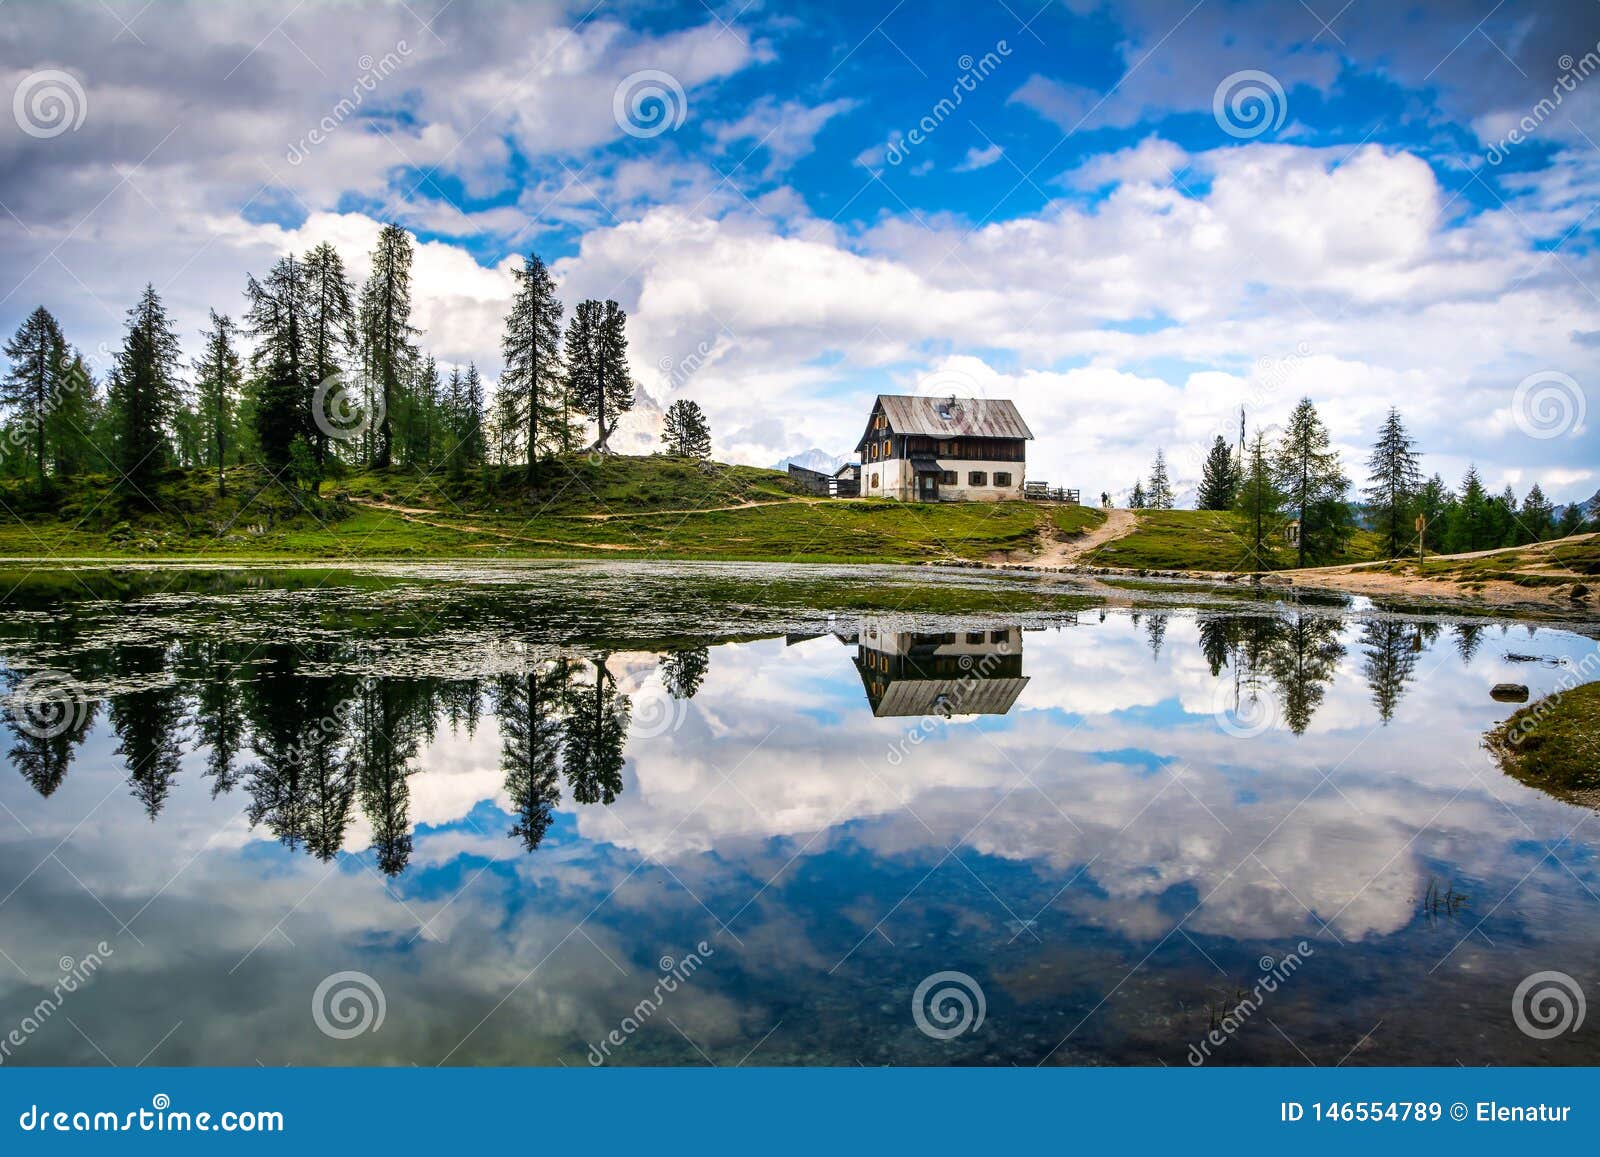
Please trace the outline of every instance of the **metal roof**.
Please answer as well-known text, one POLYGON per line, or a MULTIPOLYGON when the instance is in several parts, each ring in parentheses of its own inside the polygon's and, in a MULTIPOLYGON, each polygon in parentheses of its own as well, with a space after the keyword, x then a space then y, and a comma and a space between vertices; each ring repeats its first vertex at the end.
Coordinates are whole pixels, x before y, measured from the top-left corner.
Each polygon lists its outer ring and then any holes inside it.
POLYGON ((882 697, 872 705, 874 716, 881 718, 939 714, 968 715, 1006 715, 1030 680, 1027 676, 977 680, 975 681, 947 680, 893 679, 889 681, 882 697))
POLYGON ((939 396, 901 395, 879 395, 877 399, 895 433, 929 436, 940 438, 957 438, 962 436, 1030 439, 1034 437, 1012 400, 939 396))

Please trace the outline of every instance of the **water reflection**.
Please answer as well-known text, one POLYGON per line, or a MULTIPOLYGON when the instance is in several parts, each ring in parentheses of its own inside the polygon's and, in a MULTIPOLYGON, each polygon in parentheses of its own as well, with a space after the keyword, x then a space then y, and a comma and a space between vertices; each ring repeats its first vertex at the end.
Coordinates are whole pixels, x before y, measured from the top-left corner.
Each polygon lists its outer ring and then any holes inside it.
MULTIPOLYGON (((1523 1039, 1504 1014, 1510 988, 1538 967, 1581 971, 1600 945, 1600 866, 1578 810, 1500 775, 1478 744, 1483 729, 1510 711, 1487 697, 1491 683, 1517 677, 1539 694, 1594 644, 1570 633, 1283 604, 1120 610, 1045 618, 853 616, 803 624, 750 618, 712 630, 552 627, 537 592, 474 593, 469 625, 452 590, 359 592, 317 602, 271 586, 224 601, 136 599, 9 616, 0 626, 7 705, 0 804, 0 945, 31 975, 106 935, 119 954, 72 1016, 114 1059, 135 1061, 182 1020, 155 1063, 582 1063, 589 1044, 637 1002, 661 956, 714 942, 716 954, 670 1012, 693 1045, 668 1027, 632 1039, 619 1063, 741 1059, 792 1062, 1181 1062, 1226 992, 1251 986, 1257 961, 1305 940, 1317 950, 1270 1011, 1275 1024, 1231 1042, 1219 1063, 1336 1063, 1382 1021, 1354 1059, 1595 1061, 1592 1042, 1523 1039), (333 1048, 306 1019, 304 1005, 321 977, 353 967, 383 980, 392 1017, 381 1036, 333 1048), (961 969, 983 983, 995 1033, 943 1044, 918 1034, 905 1004, 923 976, 961 969), (50 670, 81 690, 81 702, 41 729, 16 697, 50 670), (1460 1029, 1427 1013, 1437 1006, 1461 1010, 1460 1029)), ((23 1062, 95 1062, 71 1029, 37 1040, 23 1062)), ((31 1006, 34 987, 0 976, 0 1015, 31 1006)))

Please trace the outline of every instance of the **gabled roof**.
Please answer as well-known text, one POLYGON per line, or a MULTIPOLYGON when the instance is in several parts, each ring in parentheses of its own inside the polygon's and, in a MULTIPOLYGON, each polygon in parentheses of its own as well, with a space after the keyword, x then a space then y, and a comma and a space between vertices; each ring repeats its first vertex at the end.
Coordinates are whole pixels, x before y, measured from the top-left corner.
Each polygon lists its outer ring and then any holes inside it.
MULTIPOLYGON (((938 438, 979 437, 1032 439, 1033 434, 1010 399, 965 398, 945 396, 878 395, 876 405, 881 406, 894 433, 927 436, 938 438)), ((861 443, 870 439, 864 434, 861 443)))

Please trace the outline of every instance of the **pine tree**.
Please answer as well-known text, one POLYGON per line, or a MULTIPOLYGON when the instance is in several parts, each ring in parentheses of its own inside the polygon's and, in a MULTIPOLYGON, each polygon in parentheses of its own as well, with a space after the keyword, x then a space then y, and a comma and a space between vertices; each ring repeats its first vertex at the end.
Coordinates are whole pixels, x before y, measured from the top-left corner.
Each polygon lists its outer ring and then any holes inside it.
MULTIPOLYGON (((313 384, 344 375, 346 361, 358 348, 356 314, 352 302, 354 288, 346 273, 340 255, 330 243, 323 242, 306 253, 302 263, 305 283, 305 351, 308 375, 313 384)), ((320 424, 313 422, 308 432, 318 465, 327 458, 329 437, 320 424)))
POLYGON ((1174 501, 1163 450, 1158 448, 1152 467, 1147 497, 1148 506, 1153 509, 1164 510, 1172 509, 1174 501))
POLYGON ((607 453, 609 436, 614 433, 617 416, 632 408, 634 388, 626 358, 627 342, 625 331, 626 314, 615 301, 585 300, 575 310, 566 334, 566 353, 570 386, 578 409, 596 425, 596 436, 592 448, 607 453))
POLYGON ((31 438, 37 478, 41 484, 45 480, 47 457, 47 424, 55 396, 61 388, 66 346, 60 323, 41 305, 26 318, 12 339, 5 344, 4 351, 12 365, 0 384, 0 404, 9 407, 31 438))
POLYGON ((148 284, 139 301, 128 311, 128 330, 117 358, 115 411, 118 487, 124 497, 151 503, 152 484, 168 458, 166 429, 180 401, 182 383, 179 377, 180 345, 172 324, 152 283, 148 284))
POLYGON ((197 406, 202 435, 210 462, 217 468, 218 494, 226 494, 226 465, 228 453, 232 446, 232 432, 241 384, 241 362, 234 348, 235 328, 230 318, 210 310, 211 328, 203 333, 204 351, 201 358, 195 363, 197 406))
POLYGON ((1413 519, 1417 496, 1422 484, 1414 440, 1407 433, 1397 408, 1391 406, 1369 459, 1370 483, 1363 492, 1370 502, 1372 515, 1386 558, 1398 557, 1413 535, 1413 519))
POLYGON ((668 454, 678 457, 704 459, 710 457, 711 439, 708 424, 701 406, 692 400, 680 399, 669 406, 664 417, 662 440, 668 454))
POLYGON ((1276 479, 1300 525, 1296 565, 1305 566, 1309 560, 1321 560, 1336 554, 1346 542, 1353 527, 1346 496, 1350 487, 1328 433, 1309 398, 1303 398, 1295 407, 1274 454, 1273 466, 1276 479))
POLYGON ((515 414, 526 438, 527 475, 532 481, 537 458, 571 439, 559 432, 565 377, 561 363, 561 319, 564 307, 555 296, 556 286, 541 258, 530 253, 521 270, 513 271, 517 286, 502 343, 505 366, 499 385, 500 397, 504 400, 508 419, 515 414))
POLYGON ((382 227, 372 258, 372 269, 361 295, 359 319, 365 368, 375 393, 373 403, 376 434, 371 463, 376 468, 388 468, 393 462, 394 430, 393 415, 398 406, 401 392, 418 357, 413 340, 419 332, 411 324, 411 270, 413 254, 411 237, 402 226, 392 223, 382 227))
POLYGON ((1148 503, 1142 481, 1136 481, 1130 494, 1129 503, 1129 509, 1144 509, 1148 503))
POLYGON ((1445 550, 1450 553, 1468 552, 1488 548, 1491 531, 1489 501, 1475 464, 1470 464, 1462 482, 1459 498, 1450 510, 1444 541, 1445 550))
POLYGON ((1248 445, 1241 466, 1241 477, 1234 508, 1239 517, 1249 556, 1257 565, 1265 565, 1273 558, 1275 537, 1280 529, 1285 498, 1277 485, 1264 433, 1258 430, 1248 445))
POLYGON ((1233 452, 1222 437, 1217 435, 1203 465, 1202 478, 1197 498, 1198 508, 1204 510, 1229 510, 1233 508, 1237 495, 1239 483, 1240 466, 1233 452))
POLYGON ((1534 482, 1523 502, 1519 523, 1521 542, 1525 544, 1545 541, 1553 536, 1555 527, 1554 507, 1546 498, 1540 486, 1534 482))
POLYGON ((247 280, 246 295, 250 305, 244 318, 257 345, 251 355, 253 378, 251 385, 254 431, 261 458, 270 470, 281 473, 290 464, 292 447, 297 438, 310 442, 316 433, 311 413, 312 397, 316 385, 309 368, 307 332, 307 286, 303 264, 291 253, 276 262, 263 282, 251 275, 247 280))

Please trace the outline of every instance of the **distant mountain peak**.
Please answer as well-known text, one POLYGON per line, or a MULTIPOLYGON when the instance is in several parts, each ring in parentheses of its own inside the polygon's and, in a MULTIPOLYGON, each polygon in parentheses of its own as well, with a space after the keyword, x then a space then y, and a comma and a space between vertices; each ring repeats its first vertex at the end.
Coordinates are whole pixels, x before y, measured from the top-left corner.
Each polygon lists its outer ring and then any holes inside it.
POLYGON ((828 453, 820 448, 813 447, 800 453, 785 457, 773 465, 772 469, 786 471, 791 464, 807 469, 830 474, 836 472, 848 459, 828 453))

